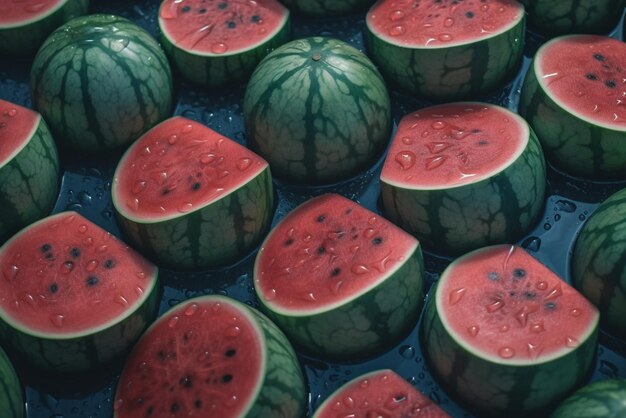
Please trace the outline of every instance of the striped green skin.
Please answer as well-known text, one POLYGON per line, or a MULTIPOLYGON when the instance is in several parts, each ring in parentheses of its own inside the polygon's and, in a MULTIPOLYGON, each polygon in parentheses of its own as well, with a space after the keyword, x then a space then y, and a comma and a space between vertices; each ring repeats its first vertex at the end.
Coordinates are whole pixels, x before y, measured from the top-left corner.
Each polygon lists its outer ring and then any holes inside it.
POLYGON ((593 303, 599 308, 602 328, 626 340, 626 324, 624 320, 626 312, 626 189, 622 189, 611 196, 600 205, 584 225, 577 239, 572 257, 571 268, 573 283, 575 287, 593 303))
POLYGON ((434 287, 427 301, 422 324, 420 330, 420 340, 429 369, 447 393, 468 409, 483 417, 530 417, 554 407, 573 390, 584 383, 589 376, 595 357, 598 333, 597 326, 592 334, 577 347, 566 354, 553 360, 524 366, 507 365, 486 360, 473 354, 460 345, 449 333, 444 326, 437 311, 434 295, 436 291, 434 287))
POLYGON ((305 312, 289 314, 275 310, 259 297, 262 311, 283 330, 291 342, 301 350, 314 356, 342 360, 353 360, 358 357, 368 357, 376 354, 396 343, 415 325, 423 304, 423 290, 424 272, 422 251, 418 245, 413 253, 407 256, 403 265, 378 285, 362 295, 353 298, 340 305, 318 313, 310 314, 305 312))
POLYGON ((312 17, 334 17, 341 16, 363 10, 372 5, 376 0, 280 0, 284 5, 296 13, 312 17))
POLYGON ((394 85, 402 92, 436 101, 450 101, 472 96, 480 96, 500 86, 512 78, 517 72, 522 60, 525 35, 525 14, 518 24, 505 32, 487 39, 447 48, 412 48, 392 44, 379 37, 368 23, 364 35, 368 54, 377 66, 386 80, 394 85))
MULTIPOLYGON (((242 258, 258 244, 269 228, 273 214, 274 204, 274 194, 270 169, 266 168, 253 179, 220 199, 198 210, 168 220, 152 222, 148 219, 143 222, 134 221, 124 217, 118 213, 117 219, 128 240, 146 256, 159 265, 180 269, 199 269, 226 265, 242 258)), ((123 207, 124 202, 118 202, 114 195, 113 203, 117 207, 123 207)))
POLYGON ((528 16, 528 24, 531 29, 549 36, 553 36, 571 33, 608 33, 615 27, 622 15, 625 0, 561 0, 557 2, 550 0, 520 0, 525 6, 528 16))
POLYGON ((59 157, 55 143, 44 120, 40 116, 37 128, 25 147, 16 155, 0 167, 0 242, 4 242, 18 231, 30 224, 48 215, 51 211, 56 201, 59 189, 60 178, 59 157))
POLYGON ((610 379, 595 382, 587 385, 576 391, 573 395, 569 397, 550 415, 550 418, 617 418, 626 416, 626 380, 620 379, 610 379))
POLYGON ((31 56, 35 54, 48 35, 61 25, 73 18, 83 15, 87 12, 89 5, 89 0, 65 0, 64 5, 52 13, 42 17, 38 20, 24 25, 11 28, 2 28, 0 24, 0 54, 4 54, 16 56, 31 56))
POLYGON ((81 151, 94 153, 125 147, 146 131, 169 115, 172 105, 172 76, 167 59, 162 49, 150 34, 135 24, 124 18, 112 15, 89 15, 73 19, 59 28, 48 37, 34 59, 30 76, 30 84, 35 106, 48 122, 55 138, 68 147, 81 151))
POLYGON ((626 149, 623 145, 626 135, 626 130, 616 130, 593 124, 574 115, 555 102, 539 84, 535 67, 535 60, 533 60, 523 83, 519 106, 519 114, 526 119, 538 136, 548 161, 558 168, 572 175, 588 178, 608 179, 626 176, 626 149))
POLYGON ((491 177, 478 182, 457 187, 426 190, 399 187, 381 180, 381 190, 384 212, 388 219, 419 238, 421 243, 426 249, 448 254, 458 255, 477 248, 498 243, 509 243, 517 241, 535 224, 542 213, 546 186, 546 166, 541 147, 534 133, 530 130, 530 137, 526 148, 515 162, 491 177))
POLYGON ((7 356, 0 346, 0 405, 3 416, 10 418, 24 418, 24 405, 21 385, 9 358, 7 356))
POLYGON ((371 165, 381 154, 388 142, 391 126, 390 99, 383 80, 375 67, 366 56, 345 42, 325 37, 311 37, 289 42, 269 54, 258 66, 252 76, 245 92, 243 111, 248 145, 268 161, 275 176, 293 183, 323 184, 343 180, 357 174, 371 165))
POLYGON ((282 28, 272 37, 256 47, 231 54, 209 55, 203 55, 190 52, 177 46, 173 40, 169 39, 162 29, 161 42, 166 53, 171 59, 175 67, 184 79, 196 85, 204 87, 222 87, 246 82, 260 61, 269 53, 289 40, 291 36, 291 24, 290 17, 288 14, 282 28))

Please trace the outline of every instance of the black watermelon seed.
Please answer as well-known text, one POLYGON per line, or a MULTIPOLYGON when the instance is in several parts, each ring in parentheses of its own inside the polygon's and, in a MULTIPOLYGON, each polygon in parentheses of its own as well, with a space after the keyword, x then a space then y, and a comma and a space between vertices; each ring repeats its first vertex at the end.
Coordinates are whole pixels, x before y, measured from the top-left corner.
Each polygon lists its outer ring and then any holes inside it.
POLYGON ((261 20, 260 16, 256 15, 253 15, 250 20, 252 21, 250 22, 257 23, 261 20))
POLYGON ((522 268, 518 268, 513 271, 513 276, 516 278, 521 278, 525 276, 526 274, 525 270, 521 269, 522 268))
POLYGON ((146 412, 146 416, 152 416, 154 409, 154 408, 155 407, 151 406, 147 408, 146 412))
POLYGON ((593 58, 599 61, 604 61, 605 59, 605 57, 601 54, 594 54, 593 58))
POLYGON ((201 409, 202 407, 202 401, 200 399, 196 399, 194 403, 194 407, 197 409, 201 409))
POLYGON ((45 258, 48 260, 54 260, 55 258, 53 254, 49 252, 45 253, 45 258))
POLYGON ((237 26, 235 22, 233 21, 228 21, 227 23, 227 27, 231 29, 233 29, 237 26))
POLYGON ((500 277, 498 273, 496 272, 489 272, 488 275, 488 279, 494 281, 496 281, 500 279, 500 277))
POLYGON ((549 302, 545 304, 545 307, 550 310, 554 310, 556 307, 556 303, 552 302, 549 302))
POLYGON ((294 243, 294 239, 290 238, 285 241, 285 246, 289 246, 293 244, 294 243))
POLYGON ((218 6, 219 9, 223 9, 227 8, 228 4, 225 2, 221 2, 223 3, 219 3, 218 6))
POLYGON ((180 379, 180 385, 186 388, 192 387, 192 381, 191 377, 187 375, 180 379))
POLYGON ((89 286, 94 286, 98 283, 99 279, 95 276, 88 276, 85 281, 88 287, 89 286))
POLYGON ((177 402, 174 402, 171 406, 171 411, 172 413, 176 413, 179 409, 180 408, 177 402))
POLYGON ((516 294, 516 292, 514 291, 510 291, 509 294, 509 296, 514 297, 516 294))
POLYGON ((229 383, 231 380, 232 382, 233 376, 230 374, 224 374, 221 379, 223 383, 229 383))
POLYGON ((338 276, 341 272, 341 269, 338 267, 335 268, 331 271, 331 275, 334 277, 338 276))
POLYGON ((236 350, 234 349, 229 349, 225 352, 225 356, 227 357, 231 357, 235 356, 236 352, 236 350))
POLYGON ((56 293, 58 291, 58 287, 57 283, 52 283, 49 287, 50 292, 52 293, 56 293))
POLYGON ((595 74, 591 73, 589 73, 585 75, 586 78, 593 81, 597 80, 598 78, 595 74))
POLYGON ((166 360, 167 356, 164 352, 160 350, 160 351, 157 352, 157 356, 160 361, 163 362, 166 360))
POLYGON ((383 242, 383 238, 381 237, 376 237, 372 239, 372 244, 377 245, 381 244, 383 242))
POLYGON ((199 182, 194 182, 192 186, 192 190, 196 191, 200 189, 201 185, 199 182))
POLYGON ((161 191, 161 195, 164 196, 170 193, 170 189, 166 188, 163 188, 161 191))
POLYGON ((531 291, 525 291, 523 294, 525 299, 534 299, 536 297, 536 293, 531 291))
POLYGON ((326 252, 326 251, 325 247, 321 246, 317 248, 317 252, 318 254, 322 254, 326 252))
POLYGON ((207 12, 207 9, 206 8, 202 8, 198 10, 199 15, 200 14, 203 14, 207 12))
POLYGON ((616 82, 613 80, 607 80, 605 83, 606 86, 610 88, 615 88, 616 86, 616 82))
POLYGON ((488 144, 488 141, 486 140, 481 140, 476 143, 480 146, 483 146, 488 144))
POLYGON ((43 244, 40 248, 41 253, 42 252, 46 252, 50 250, 51 249, 51 245, 46 243, 47 244, 43 244))
POLYGON ((81 252, 77 247, 73 247, 70 251, 70 255, 74 258, 78 258, 80 256, 81 252))
POLYGON ((115 261, 111 259, 108 259, 104 261, 103 266, 108 269, 110 269, 114 267, 116 263, 115 262, 115 261))
POLYGON ((326 215, 319 215, 316 219, 317 222, 319 223, 323 222, 326 218, 326 215))
POLYGON ((184 6, 181 8, 181 12, 184 13, 186 13, 190 11, 191 9, 191 7, 189 6, 184 6))
POLYGON ((465 12, 467 13, 465 14, 467 18, 472 18, 474 17, 474 13, 470 11, 467 11, 469 12, 465 12))

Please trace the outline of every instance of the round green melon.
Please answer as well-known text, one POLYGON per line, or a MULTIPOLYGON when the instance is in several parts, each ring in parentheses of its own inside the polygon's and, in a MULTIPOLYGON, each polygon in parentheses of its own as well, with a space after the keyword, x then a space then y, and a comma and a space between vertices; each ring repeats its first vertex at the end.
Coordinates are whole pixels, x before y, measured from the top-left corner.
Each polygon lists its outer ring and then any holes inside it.
POLYGON ((578 390, 564 401, 550 416, 550 418, 617 418, 626 416, 626 380, 622 379, 610 379, 593 382, 578 390))
POLYGON ((305 16, 319 18, 326 18, 342 16, 363 10, 373 4, 375 0, 281 0, 282 3, 294 12, 305 16))
POLYGON ((327 37, 310 37, 289 42, 268 55, 255 70, 246 88, 243 107, 245 131, 248 145, 268 161, 275 176, 292 183, 318 184, 335 182, 352 177, 371 166, 380 156, 387 144, 391 128, 390 99, 384 82, 376 68, 364 54, 345 42, 327 37))
POLYGON ((2 413, 8 418, 22 418, 25 416, 24 411, 24 404, 21 384, 10 360, 1 347, 0 348, 0 406, 2 409, 2 413))

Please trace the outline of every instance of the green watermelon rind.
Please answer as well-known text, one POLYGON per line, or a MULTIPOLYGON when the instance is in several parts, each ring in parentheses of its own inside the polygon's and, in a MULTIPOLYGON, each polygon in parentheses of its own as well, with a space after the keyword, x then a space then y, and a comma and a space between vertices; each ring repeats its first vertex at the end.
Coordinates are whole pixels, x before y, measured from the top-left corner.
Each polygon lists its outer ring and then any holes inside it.
POLYGON ((0 167, 0 243, 4 242, 24 227, 50 214, 56 202, 60 185, 60 165, 58 152, 53 138, 44 120, 38 115, 37 122, 34 126, 28 140, 7 159, 0 167))
POLYGON ((384 78, 401 92, 419 97, 437 101, 448 101, 484 95, 511 80, 518 71, 522 61, 525 36, 525 13, 522 13, 519 21, 509 28, 488 38, 441 47, 410 47, 393 44, 379 36, 367 22, 364 39, 368 55, 377 66, 384 78))
POLYGON ((147 31, 125 18, 113 15, 93 14, 72 19, 56 30, 47 38, 35 57, 31 68, 30 83, 34 106, 42 114, 59 144, 76 151, 91 153, 106 152, 126 147, 146 131, 168 116, 172 107, 173 85, 171 71, 165 54, 157 42, 147 31), (124 55, 115 49, 128 50, 124 55))
POLYGON ((141 219, 132 219, 123 213, 124 201, 118 201, 119 195, 113 190, 113 201, 119 225, 128 241, 147 257, 160 265, 184 270, 208 268, 227 265, 241 259, 257 245, 270 227, 274 209, 274 192, 270 169, 267 165, 255 177, 224 195, 218 200, 185 214, 180 214, 173 218, 153 221, 147 218, 141 219))
MULTIPOLYGON (((425 249, 447 254, 459 255, 471 250, 488 245, 502 243, 512 243, 518 240, 535 225, 543 211, 546 188, 546 165, 540 144, 532 129, 528 128, 528 142, 518 158, 509 165, 481 181, 448 188, 426 189, 418 189, 389 181, 381 177, 380 183, 384 214, 387 218, 419 239, 425 249)), ((518 116, 510 112, 510 118, 527 127, 526 122, 518 116)))
POLYGON ((626 324, 624 320, 626 313, 626 236, 625 230, 626 222, 626 189, 621 189, 602 202, 583 226, 576 240, 571 260, 571 275, 574 286, 599 309, 601 317, 601 327, 610 333, 626 340, 626 324))
POLYGON ((2 348, 0 346, 0 405, 4 414, 9 418, 22 418, 25 416, 24 411, 24 399, 20 382, 13 366, 10 360, 2 348))
POLYGON ((626 416, 626 380, 622 379, 607 379, 588 384, 575 392, 562 403, 551 413, 550 418, 605 418, 626 416))
POLYGON ((566 35, 547 42, 537 51, 523 82, 519 106, 519 114, 526 119, 535 132, 541 143, 548 161, 557 168, 571 175, 588 178, 606 179, 622 177, 626 174, 626 149, 622 146, 626 138, 626 130, 615 129, 601 122, 595 123, 591 118, 577 114, 556 101, 544 89, 538 79, 536 69, 537 58, 545 47, 564 38, 578 35, 566 35))
POLYGON ((89 5, 89 0, 65 0, 54 9, 45 15, 19 24, 0 26, 0 54, 4 54, 14 56, 30 56, 35 54, 48 35, 64 23, 73 18, 87 13, 89 5))
POLYGON ((300 14, 304 16, 316 18, 323 18, 340 17, 363 10, 375 2, 375 0, 280 0, 283 4, 295 13, 300 14))
POLYGON ((202 53, 197 53, 178 46, 173 40, 169 38, 161 23, 161 18, 159 18, 159 26, 161 30, 161 41, 163 48, 173 63, 175 67, 185 80, 202 87, 221 87, 246 82, 256 67, 263 58, 272 51, 289 40, 291 36, 291 23, 290 12, 286 10, 282 21, 275 31, 268 36, 266 40, 252 47, 222 54, 202 53))
POLYGON ((289 310, 276 307, 262 295, 256 281, 259 276, 256 262, 254 267, 255 288, 261 311, 278 325, 294 345, 304 352, 315 357, 331 358, 337 360, 352 360, 358 357, 363 358, 378 354, 399 341, 416 324, 423 303, 424 269, 421 247, 417 244, 405 256, 404 262, 388 272, 384 278, 359 294, 351 296, 330 306, 307 311, 289 310))

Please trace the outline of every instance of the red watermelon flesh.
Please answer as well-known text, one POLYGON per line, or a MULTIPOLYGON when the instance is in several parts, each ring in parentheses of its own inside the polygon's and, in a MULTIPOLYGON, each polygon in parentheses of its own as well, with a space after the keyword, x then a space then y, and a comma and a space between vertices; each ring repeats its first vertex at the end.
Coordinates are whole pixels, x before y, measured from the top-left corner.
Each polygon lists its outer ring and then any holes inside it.
POLYGON ((213 299, 195 299, 169 311, 149 328, 134 348, 126 363, 117 389, 114 406, 116 418, 188 416, 229 418, 243 416, 250 402, 256 395, 262 382, 261 376, 264 359, 258 355, 265 350, 258 336, 260 331, 249 317, 241 310, 228 303, 213 299))
POLYGON ((135 252, 111 234, 75 212, 62 212, 39 221, 24 229, 0 248, 0 269, 2 276, 0 283, 0 309, 4 318, 17 328, 26 329, 31 333, 63 335, 67 336, 106 327, 110 322, 131 313, 151 292, 156 282, 156 267, 135 252))
POLYGON ((137 219, 163 220, 173 218, 205 206, 223 197, 238 186, 244 184, 267 168, 267 162, 246 148, 199 123, 183 117, 173 117, 152 128, 131 146, 118 165, 114 178, 113 198, 121 204, 116 208, 124 213, 125 218, 137 219))
POLYGON ((526 124, 520 117, 505 109, 497 106, 479 103, 454 103, 425 108, 406 116, 401 120, 391 145, 380 177, 389 183, 404 184, 423 189, 432 189, 457 186, 476 182, 489 177, 514 161, 524 150, 529 138, 529 130, 526 124))
POLYGON ((271 232, 262 246, 255 265, 255 283, 261 294, 277 308, 296 311, 328 308, 349 298, 364 293, 378 284, 401 266, 407 257, 414 252, 418 244, 416 239, 385 219, 354 202, 337 194, 327 194, 309 200, 288 214, 271 232))
POLYGON ((61 7, 68 0, 0 0, 0 25, 6 27, 10 27, 14 25, 22 25, 30 21, 38 19, 41 15, 46 15, 61 7))
POLYGON ((406 417, 423 418, 445 418, 450 416, 400 376, 391 370, 378 370, 359 377, 344 385, 322 404, 313 418, 402 418, 406 417))
POLYGON ((545 44, 537 55, 534 66, 539 82, 552 98, 568 111, 594 123, 621 130, 626 130, 626 44, 616 39, 593 35, 573 35, 555 39, 545 44))
POLYGON ((456 260, 442 275, 437 293, 437 308, 442 320, 458 341, 489 358, 498 358, 503 362, 519 364, 548 360, 562 354, 563 350, 575 348, 594 331, 598 320, 598 310, 578 292, 522 249, 515 246, 499 245, 475 251, 456 260))
POLYGON ((468 0, 464 1, 452 0, 379 0, 370 10, 367 15, 367 24, 378 36, 393 44, 414 47, 426 47, 439 48, 488 38, 505 31, 516 25, 524 15, 524 7, 516 0, 468 0))
POLYGON ((288 16, 288 10, 276 0, 165 0, 161 5, 159 14, 161 27, 167 37, 180 48, 200 54, 213 55, 227 54, 242 51, 258 45, 271 38, 281 29, 288 16))
POLYGON ((8 161, 22 149, 38 128, 41 117, 39 114, 29 109, 1 99, 0 100, 0 167, 8 161))

